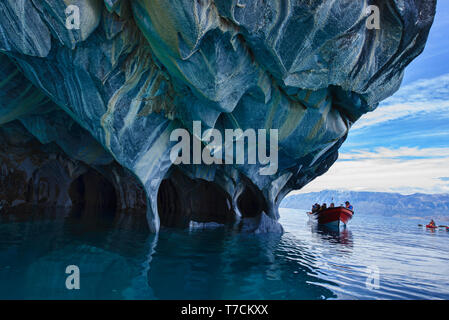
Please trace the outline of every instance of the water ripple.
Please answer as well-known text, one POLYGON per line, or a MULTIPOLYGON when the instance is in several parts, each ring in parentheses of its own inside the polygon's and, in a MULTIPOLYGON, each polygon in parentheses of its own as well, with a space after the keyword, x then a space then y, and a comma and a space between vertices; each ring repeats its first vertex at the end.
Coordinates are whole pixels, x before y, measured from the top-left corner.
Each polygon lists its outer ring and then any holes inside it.
POLYGON ((143 226, 145 221, 132 221, 133 217, 123 217, 110 220, 76 217, 62 214, 59 218, 37 217, 1 220, 0 228, 0 299, 37 299, 215 299, 449 299, 449 259, 447 255, 449 232, 429 232, 416 226, 416 221, 378 216, 356 215, 347 230, 336 232, 321 229, 308 223, 306 215, 298 210, 281 210, 281 221, 286 231, 283 235, 270 234, 256 235, 235 233, 224 228, 198 231, 162 230, 158 236, 150 235, 143 226), (81 273, 81 290, 71 291, 65 289, 65 267, 71 264, 79 265, 81 273), (379 288, 373 290, 367 283, 369 268, 379 269, 379 288))

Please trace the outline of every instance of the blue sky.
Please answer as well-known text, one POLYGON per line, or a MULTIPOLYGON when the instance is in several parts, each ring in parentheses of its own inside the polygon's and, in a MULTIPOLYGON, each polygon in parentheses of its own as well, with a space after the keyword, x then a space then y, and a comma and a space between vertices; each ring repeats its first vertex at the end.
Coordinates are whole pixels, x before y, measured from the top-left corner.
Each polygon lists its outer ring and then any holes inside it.
POLYGON ((363 116, 351 129, 347 140, 340 150, 340 158, 326 174, 318 178, 302 189, 301 193, 326 189, 397 192, 407 194, 418 192, 429 193, 449 193, 449 1, 439 0, 437 8, 437 14, 424 52, 408 66, 401 88, 396 94, 381 103, 376 110, 363 116))

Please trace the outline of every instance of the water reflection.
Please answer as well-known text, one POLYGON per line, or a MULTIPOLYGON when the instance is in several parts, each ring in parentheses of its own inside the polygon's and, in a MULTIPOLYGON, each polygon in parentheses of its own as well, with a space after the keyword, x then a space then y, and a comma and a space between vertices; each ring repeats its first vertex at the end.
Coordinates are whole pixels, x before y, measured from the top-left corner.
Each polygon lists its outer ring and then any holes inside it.
POLYGON ((310 282, 320 282, 314 274, 312 264, 307 262, 310 258, 304 260, 303 250, 297 246, 292 248, 288 243, 292 239, 284 239, 281 235, 273 234, 255 235, 251 234, 235 234, 229 233, 225 230, 205 230, 195 233, 171 230, 160 233, 148 274, 149 284, 158 299, 180 299, 185 298, 198 299, 320 299, 334 296, 331 291, 321 286, 314 285, 310 282))
POLYGON ((349 228, 345 227, 341 229, 336 228, 329 228, 323 225, 312 224, 311 227, 312 235, 314 239, 325 244, 327 243, 331 245, 337 246, 339 245, 343 248, 349 249, 348 252, 353 249, 354 242, 352 232, 349 228))
POLYGON ((36 209, 31 213, 26 213, 2 215, 0 222, 0 299, 117 299, 124 298, 123 290, 133 285, 134 279, 140 275, 138 271, 146 260, 149 248, 148 239, 152 237, 146 232, 141 232, 141 227, 134 228, 137 223, 136 219, 119 215, 107 217, 103 214, 73 212, 68 210, 44 210, 36 209), (81 273, 81 290, 66 290, 65 285, 66 276, 65 269, 71 264, 79 266, 81 273))
POLYGON ((200 299, 319 299, 335 297, 332 291, 321 286, 325 281, 320 279, 316 264, 317 257, 298 240, 288 235, 270 234, 255 235, 235 233, 231 230, 219 229, 195 231, 163 230, 157 236, 149 234, 143 217, 127 214, 111 215, 107 213, 37 210, 33 214, 1 215, 0 223, 0 299, 200 299), (65 285, 65 267, 73 264, 79 266, 81 273, 81 290, 66 290, 65 285))

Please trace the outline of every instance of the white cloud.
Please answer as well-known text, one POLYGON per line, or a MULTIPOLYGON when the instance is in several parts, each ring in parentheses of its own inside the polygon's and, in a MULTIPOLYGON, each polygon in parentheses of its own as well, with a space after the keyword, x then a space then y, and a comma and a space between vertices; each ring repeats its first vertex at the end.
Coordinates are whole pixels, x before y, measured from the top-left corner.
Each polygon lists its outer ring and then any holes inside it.
MULTIPOLYGON (((339 160, 334 164, 326 174, 317 178, 302 189, 293 193, 320 191, 326 189, 391 192, 396 192, 407 194, 418 192, 431 193, 449 193, 449 180, 443 177, 449 177, 449 148, 432 148, 404 147, 393 149, 380 147, 372 150, 353 150, 349 152, 340 154, 339 160)), ((436 117, 449 117, 449 73, 432 79, 420 80, 409 85, 402 87, 395 95, 384 101, 378 109, 365 115, 353 127, 351 131, 397 119, 409 117, 416 117, 431 114, 436 117)), ((429 137, 438 139, 439 134, 443 136, 445 132, 436 132, 426 133, 429 137)), ((408 139, 413 140, 412 132, 408 139)))
POLYGON ((401 118, 414 116, 426 113, 434 113, 442 115, 449 115, 449 73, 435 78, 417 81, 409 85, 402 87, 396 94, 382 102, 378 108, 374 111, 366 114, 358 121, 354 125, 351 130, 355 130, 381 123, 401 118))
POLYGON ((408 157, 421 158, 421 157, 428 158, 436 158, 449 157, 449 148, 431 148, 403 147, 396 149, 391 149, 383 147, 379 147, 374 149, 374 151, 362 150, 353 151, 352 153, 344 153, 340 154, 339 159, 342 160, 372 159, 391 159, 408 157))
POLYGON ((302 189, 300 193, 319 191, 326 189, 363 191, 396 192, 407 194, 416 192, 433 193, 449 193, 449 182, 440 177, 449 177, 449 148, 430 148, 426 149, 408 148, 393 149, 381 148, 379 152, 361 152, 349 154, 342 154, 340 158, 345 160, 336 162, 327 173, 319 177, 302 189), (399 159, 404 157, 429 154, 431 152, 442 152, 434 154, 432 158, 414 159, 399 159))

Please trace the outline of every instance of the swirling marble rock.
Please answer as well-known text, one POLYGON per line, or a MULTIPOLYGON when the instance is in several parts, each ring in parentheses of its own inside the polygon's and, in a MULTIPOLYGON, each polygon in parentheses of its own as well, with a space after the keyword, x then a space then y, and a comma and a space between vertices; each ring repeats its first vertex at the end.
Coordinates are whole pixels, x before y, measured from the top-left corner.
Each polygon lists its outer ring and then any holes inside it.
MULTIPOLYGON (((136 195, 121 203, 120 208, 146 206, 147 221, 151 231, 157 232, 161 226, 179 227, 240 222, 239 229, 252 232, 280 231, 278 207, 284 196, 292 190, 301 188, 316 177, 325 173, 338 157, 338 149, 344 141, 352 124, 365 113, 374 110, 379 102, 399 89, 405 67, 423 50, 435 12, 436 0, 338 0, 334 1, 312 0, 103 0, 1 0, 0 8, 0 125, 13 125, 37 138, 40 151, 48 144, 56 145, 60 153, 108 180, 121 199, 127 198, 127 192, 136 195), (226 129, 277 129, 279 137, 278 171, 272 175, 261 175, 262 164, 173 164, 169 154, 175 144, 169 136, 176 129, 186 128, 206 145, 208 139, 192 130, 194 121, 199 121, 204 129, 216 128, 224 135, 226 129), (80 29, 66 29, 67 5, 77 5, 80 13, 80 29), (376 5, 380 11, 380 30, 366 27, 368 5, 376 5)), ((72 203, 80 202, 80 180, 73 175, 63 183, 52 180, 68 193, 72 203)), ((3 150, 2 160, 15 150, 3 150)), ((20 166, 20 161, 9 166, 20 166)), ((94 177, 89 181, 102 180, 94 177)))

